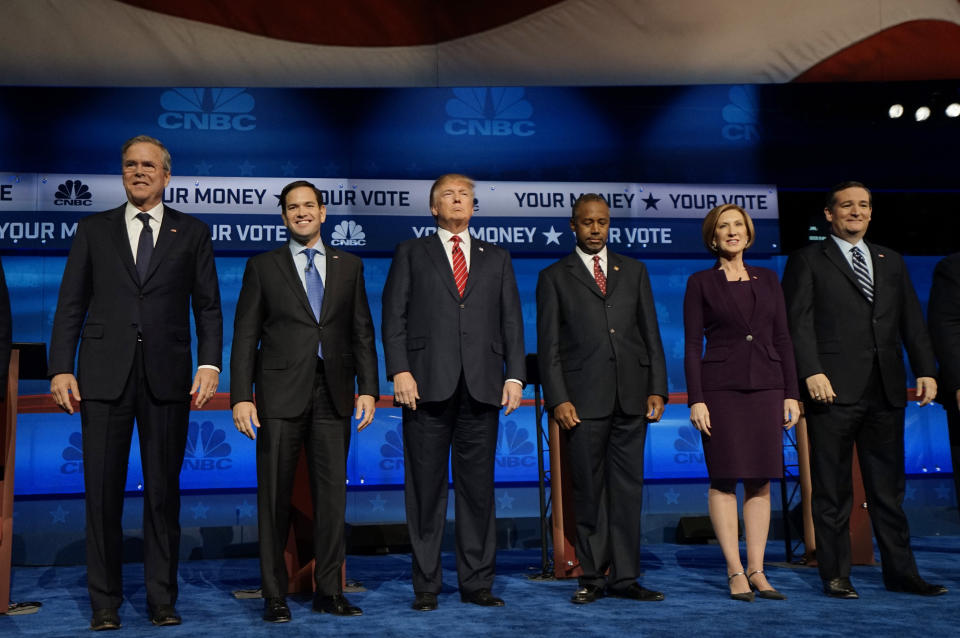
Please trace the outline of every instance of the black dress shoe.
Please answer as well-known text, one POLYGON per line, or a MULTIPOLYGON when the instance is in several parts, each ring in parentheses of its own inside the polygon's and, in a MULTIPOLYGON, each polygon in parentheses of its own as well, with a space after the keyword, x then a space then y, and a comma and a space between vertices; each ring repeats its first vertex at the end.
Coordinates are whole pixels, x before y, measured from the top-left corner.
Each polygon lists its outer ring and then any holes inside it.
POLYGON ((499 607, 505 605, 504 601, 500 598, 493 596, 489 589, 480 589, 473 592, 465 593, 461 592, 461 601, 486 607, 499 607))
POLYGON ((179 625, 183 622, 181 618, 177 613, 174 605, 157 605, 156 607, 152 607, 150 611, 150 619, 152 624, 156 626, 168 626, 179 625))
POLYGON ((831 597, 843 599, 858 599, 859 595, 853 587, 848 577, 837 577, 823 581, 823 588, 825 593, 831 597))
POLYGON ((95 631, 110 630, 115 630, 121 627, 120 619, 116 609, 98 609, 94 611, 91 623, 91 629, 95 631))
POLYGON ((321 613, 328 613, 339 616, 359 616, 363 614, 362 610, 358 607, 351 605, 342 594, 332 595, 318 595, 314 596, 312 605, 313 611, 321 613))
POLYGON ((288 606, 283 598, 278 598, 271 597, 264 600, 264 606, 263 619, 268 622, 279 623, 289 622, 291 619, 291 614, 288 606))
POLYGON ((415 595, 415 599, 411 607, 417 611, 432 611, 437 609, 438 603, 436 594, 429 592, 417 592, 415 595))
POLYGON ((660 601, 664 600, 664 594, 660 592, 647 589, 637 583, 633 583, 625 588, 615 589, 608 589, 607 594, 613 597, 623 598, 640 601, 660 601))
POLYGON ((585 604, 592 603, 604 596, 604 592, 603 587, 600 586, 587 584, 577 590, 571 598, 570 601, 575 604, 585 604))
POLYGON ((918 576, 902 580, 893 586, 888 586, 887 589, 891 591, 916 594, 923 596, 939 596, 947 593, 948 589, 942 585, 928 583, 918 576))

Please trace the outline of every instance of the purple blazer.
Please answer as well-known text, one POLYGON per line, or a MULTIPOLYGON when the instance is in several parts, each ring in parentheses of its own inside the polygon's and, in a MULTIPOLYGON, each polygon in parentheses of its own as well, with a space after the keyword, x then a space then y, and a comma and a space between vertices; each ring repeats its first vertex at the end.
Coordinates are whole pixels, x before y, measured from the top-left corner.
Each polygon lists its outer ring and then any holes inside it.
POLYGON ((685 357, 684 361, 689 405, 704 401, 703 392, 714 390, 756 390, 783 389, 785 398, 799 398, 794 354, 788 328, 783 294, 776 274, 768 269, 749 266, 747 270, 755 300, 753 314, 748 317, 733 303, 724 287, 728 285, 724 272, 717 267, 695 273, 689 277, 684 300, 685 357))

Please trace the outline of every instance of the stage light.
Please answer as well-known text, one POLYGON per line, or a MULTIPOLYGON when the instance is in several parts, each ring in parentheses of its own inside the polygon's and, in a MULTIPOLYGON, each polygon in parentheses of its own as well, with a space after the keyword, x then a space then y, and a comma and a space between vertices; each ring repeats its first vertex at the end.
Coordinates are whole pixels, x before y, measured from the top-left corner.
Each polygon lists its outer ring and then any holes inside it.
POLYGON ((888 114, 891 119, 896 119, 901 117, 904 112, 904 107, 900 104, 894 104, 888 109, 888 114))
POLYGON ((929 107, 921 106, 915 112, 915 121, 919 122, 927 120, 930 116, 931 112, 929 107))
POLYGON ((955 118, 960 116, 960 103, 955 102, 948 105, 945 110, 946 117, 955 118))

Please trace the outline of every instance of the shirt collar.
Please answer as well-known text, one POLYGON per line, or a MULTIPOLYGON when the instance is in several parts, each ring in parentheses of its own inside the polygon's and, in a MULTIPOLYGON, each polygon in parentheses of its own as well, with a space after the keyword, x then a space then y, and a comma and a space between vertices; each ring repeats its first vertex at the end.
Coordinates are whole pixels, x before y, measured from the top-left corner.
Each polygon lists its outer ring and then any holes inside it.
POLYGON ((592 254, 587 253, 581 249, 579 245, 575 246, 576 252, 585 263, 589 262, 592 264, 594 256, 600 256, 600 263, 607 264, 607 246, 605 245, 598 253, 592 254))
POLYGON ((162 222, 164 207, 162 201, 152 208, 146 211, 142 211, 128 201, 125 208, 125 220, 129 223, 137 219, 137 215, 143 212, 145 212, 150 215, 152 219, 158 222, 162 222))
MULTIPOLYGON (((450 231, 441 227, 437 227, 437 234, 444 246, 445 246, 449 243, 451 238, 454 234, 450 231)), ((468 246, 470 241, 469 227, 459 233, 455 233, 461 238, 461 244, 464 246, 468 246)))
MULTIPOLYGON (((292 255, 296 256, 302 253, 308 247, 300 243, 293 238, 289 238, 288 245, 292 255)), ((325 257, 325 249, 321 238, 310 248, 316 249, 319 255, 325 257)))
POLYGON ((865 243, 862 238, 855 244, 849 242, 841 238, 834 234, 831 234, 831 236, 843 253, 848 254, 853 247, 857 247, 866 255, 870 254, 865 243))

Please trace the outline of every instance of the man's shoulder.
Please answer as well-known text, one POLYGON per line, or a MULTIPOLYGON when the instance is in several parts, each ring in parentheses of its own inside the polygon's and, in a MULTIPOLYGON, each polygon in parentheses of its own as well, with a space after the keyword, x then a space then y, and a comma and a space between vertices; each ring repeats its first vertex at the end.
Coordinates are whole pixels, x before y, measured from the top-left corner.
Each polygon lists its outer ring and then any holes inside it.
POLYGON ((325 250, 327 250, 330 257, 338 260, 342 263, 354 267, 362 265, 362 259, 358 256, 352 253, 328 246, 324 246, 325 250))
POLYGON ((635 258, 611 251, 608 250, 608 263, 628 271, 639 272, 648 270, 645 263, 635 258))

